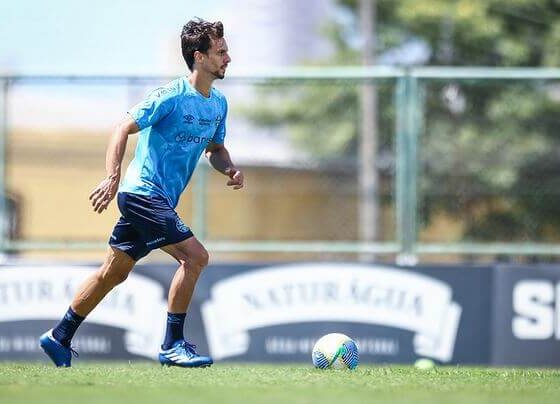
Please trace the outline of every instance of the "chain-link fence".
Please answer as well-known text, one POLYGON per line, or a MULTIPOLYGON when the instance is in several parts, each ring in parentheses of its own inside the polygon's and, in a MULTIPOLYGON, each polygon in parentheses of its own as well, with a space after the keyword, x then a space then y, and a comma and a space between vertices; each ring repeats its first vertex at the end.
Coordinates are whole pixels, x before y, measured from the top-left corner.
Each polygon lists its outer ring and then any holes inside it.
MULTIPOLYGON (((225 186, 225 179, 203 161, 176 209, 212 251, 241 254, 244 259, 260 259, 295 253, 314 258, 357 255, 381 259, 408 258, 429 254, 452 256, 500 255, 553 256, 560 254, 558 216, 560 206, 558 181, 560 142, 556 133, 560 95, 560 70, 402 69, 373 68, 369 69, 322 69, 233 77, 215 84, 229 99, 227 146, 233 158, 245 171, 247 187, 235 192, 225 186), (372 138, 376 149, 373 159, 366 159, 361 151, 363 136, 372 138), (364 85, 372 86, 373 110, 363 110, 364 85), (364 206, 374 213, 374 222, 366 223, 363 219, 364 206), (365 112, 376 117, 368 127, 361 119, 365 112), (374 173, 367 187, 363 180, 365 172, 374 173), (373 229, 364 240, 365 227, 373 229)), ((104 175, 106 145, 112 127, 124 117, 127 109, 170 78, 158 77, 4 77, 3 106, 5 212, 4 251, 102 249, 119 214, 114 203, 106 213, 98 216, 88 207, 87 195, 104 175)), ((137 135, 130 138, 125 162, 132 156, 137 135)))

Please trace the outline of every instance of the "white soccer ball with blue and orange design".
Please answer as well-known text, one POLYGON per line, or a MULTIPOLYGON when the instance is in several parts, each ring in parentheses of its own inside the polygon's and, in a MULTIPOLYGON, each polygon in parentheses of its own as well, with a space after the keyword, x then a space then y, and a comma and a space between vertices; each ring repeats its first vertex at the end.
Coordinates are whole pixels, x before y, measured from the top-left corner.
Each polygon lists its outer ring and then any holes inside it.
POLYGON ((338 333, 331 333, 320 338, 315 344, 312 351, 312 360, 315 367, 321 369, 333 368, 338 369, 353 369, 357 367, 359 362, 359 355, 356 343, 346 335, 338 333))

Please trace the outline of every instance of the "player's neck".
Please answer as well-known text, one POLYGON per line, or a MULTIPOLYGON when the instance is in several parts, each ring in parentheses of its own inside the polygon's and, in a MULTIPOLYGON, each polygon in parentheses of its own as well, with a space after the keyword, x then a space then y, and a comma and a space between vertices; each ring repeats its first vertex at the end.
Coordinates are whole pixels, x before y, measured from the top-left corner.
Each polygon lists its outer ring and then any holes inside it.
POLYGON ((192 86, 201 94, 206 97, 210 97, 210 91, 214 77, 208 77, 203 74, 201 74, 198 70, 194 70, 188 79, 192 86))

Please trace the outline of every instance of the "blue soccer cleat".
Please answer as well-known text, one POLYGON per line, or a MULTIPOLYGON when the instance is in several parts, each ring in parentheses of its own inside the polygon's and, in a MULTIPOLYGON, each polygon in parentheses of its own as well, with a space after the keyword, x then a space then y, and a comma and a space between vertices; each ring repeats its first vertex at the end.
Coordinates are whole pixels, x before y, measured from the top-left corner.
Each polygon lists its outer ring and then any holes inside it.
POLYGON ((54 363, 58 367, 71 367, 71 359, 72 355, 78 357, 78 353, 71 348, 63 345, 57 340, 53 337, 52 332, 52 329, 44 333, 39 339, 41 347, 54 363))
POLYGON ((159 355, 159 360, 162 365, 170 366, 189 367, 207 367, 213 364, 213 361, 210 357, 198 355, 195 350, 196 346, 184 340, 178 341, 169 349, 165 350, 161 349, 159 355))

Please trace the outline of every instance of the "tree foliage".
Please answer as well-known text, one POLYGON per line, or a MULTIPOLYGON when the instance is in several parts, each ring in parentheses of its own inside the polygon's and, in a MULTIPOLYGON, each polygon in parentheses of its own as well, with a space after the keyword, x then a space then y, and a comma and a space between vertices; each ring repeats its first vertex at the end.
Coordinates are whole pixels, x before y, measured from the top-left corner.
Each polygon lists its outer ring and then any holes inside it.
MULTIPOLYGON (((558 134, 560 88, 551 81, 490 80, 451 81, 423 81, 423 126, 419 143, 419 181, 421 217, 427 223, 435 212, 445 212, 464 221, 464 239, 483 240, 513 240, 552 241, 560 238, 560 140, 558 134)), ((428 64, 458 66, 533 67, 559 66, 560 61, 560 0, 377 0, 377 37, 375 53, 381 55, 413 38, 425 41, 431 50, 428 64)), ((255 122, 267 126, 282 126, 290 123, 290 135, 295 145, 322 159, 356 156, 359 132, 359 85, 311 85, 307 86, 278 87, 275 98, 263 97, 247 113, 255 122)), ((327 26, 324 33, 335 47, 335 55, 322 65, 359 64, 358 0, 339 0, 340 7, 351 17, 327 26)), ((380 154, 393 153, 394 121, 393 82, 378 85, 380 154)))

